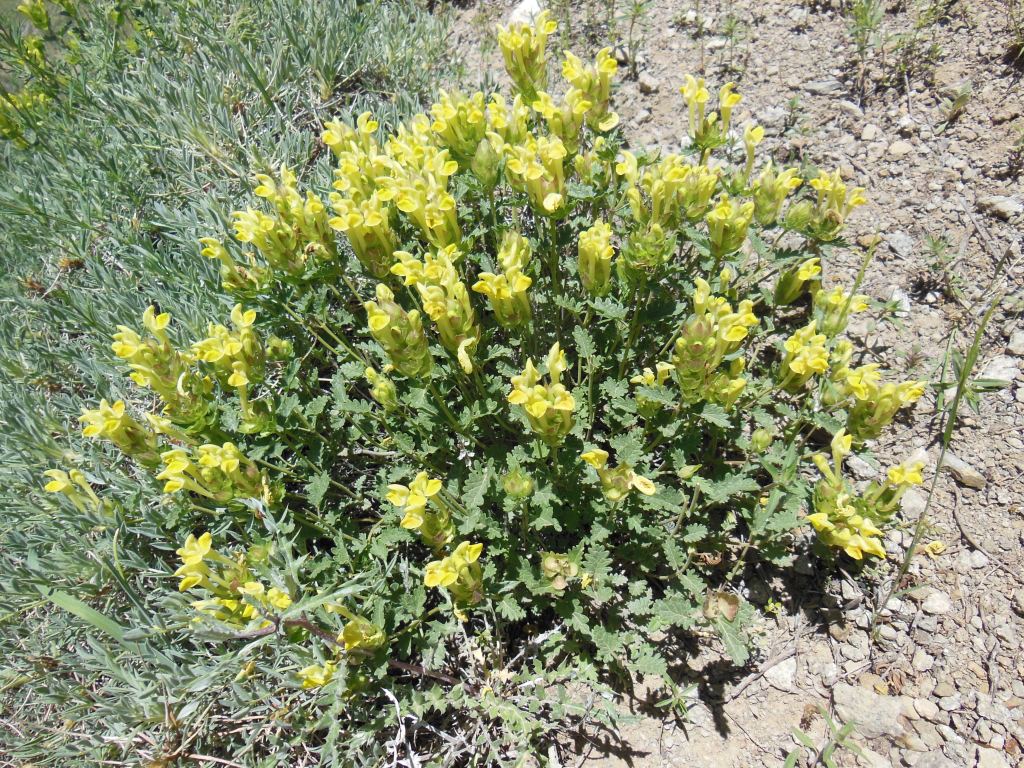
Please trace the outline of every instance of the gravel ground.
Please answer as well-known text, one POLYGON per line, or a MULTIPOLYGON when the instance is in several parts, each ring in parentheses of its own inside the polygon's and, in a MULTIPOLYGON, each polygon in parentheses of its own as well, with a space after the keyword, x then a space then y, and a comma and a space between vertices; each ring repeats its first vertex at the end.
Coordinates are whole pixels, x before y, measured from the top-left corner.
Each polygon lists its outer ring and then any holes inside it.
MULTIPOLYGON (((949 339, 966 350, 979 318, 999 291, 1006 292, 985 335, 979 370, 1009 385, 981 397, 978 414, 965 408, 930 509, 925 542, 941 542, 944 552, 915 558, 907 581, 869 632, 871 612, 888 587, 925 503, 924 494, 907 494, 901 526, 888 536, 889 562, 855 579, 844 573, 819 574, 812 562, 799 563, 794 581, 766 573, 752 574, 743 586, 751 601, 780 600, 785 609, 764 621, 759 659, 744 670, 723 672, 718 648, 705 647, 685 662, 697 682, 688 724, 658 717, 635 698, 620 705, 637 716, 615 740, 585 734, 561 756, 564 765, 713 767, 778 766, 796 746, 792 729, 801 728, 821 746, 828 740, 821 707, 842 722, 855 721, 861 756, 839 753, 839 765, 997 768, 1024 764, 1024 659, 1021 654, 1024 625, 1024 381, 1022 377, 1024 288, 1024 188, 1016 144, 1024 127, 1024 58, 1012 59, 1007 0, 890 1, 881 26, 885 42, 861 68, 839 3, 772 0, 703 0, 701 36, 691 3, 653 0, 636 54, 637 78, 622 80, 615 103, 636 144, 677 150, 686 131, 679 85, 685 72, 702 73, 714 87, 734 79, 745 97, 737 116, 766 126, 766 146, 781 162, 805 159, 827 168, 839 167, 850 182, 865 187, 870 201, 849 222, 850 236, 864 246, 882 237, 863 292, 899 306, 897 322, 862 322, 857 328, 874 358, 899 371, 935 380, 949 339), (948 103, 969 90, 970 96, 952 120, 948 103), (725 37, 732 16, 742 34, 725 37)), ((452 48, 463 55, 466 83, 501 81, 500 57, 487 35, 514 11, 514 3, 478 2, 458 8, 452 48)), ((936 470, 939 430, 934 399, 924 399, 898 433, 871 447, 886 466, 918 450, 928 456, 928 475, 936 470)), ((591 53, 609 40, 605 19, 604 3, 571 2, 573 50, 591 53)), ((853 248, 834 265, 840 274, 853 275, 861 255, 853 248)), ((879 471, 867 461, 849 468, 863 482, 879 471)))

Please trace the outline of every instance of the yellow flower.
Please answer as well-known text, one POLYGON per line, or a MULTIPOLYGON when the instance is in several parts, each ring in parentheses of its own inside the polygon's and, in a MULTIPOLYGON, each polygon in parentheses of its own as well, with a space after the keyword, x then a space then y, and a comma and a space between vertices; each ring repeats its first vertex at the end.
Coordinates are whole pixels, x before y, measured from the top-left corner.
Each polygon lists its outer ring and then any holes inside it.
POLYGON ((923 478, 922 471, 924 467, 924 461, 914 461, 912 462, 905 462, 888 470, 887 477, 890 483, 897 486, 906 486, 919 485, 923 483, 923 478))
POLYGON ((407 313, 396 303, 393 292, 383 283, 376 286, 376 300, 364 303, 370 331, 373 336, 389 355, 396 370, 403 375, 413 378, 424 378, 430 375, 432 368, 432 361, 426 337, 423 331, 419 310, 412 310, 407 313))
POLYGON ((561 139, 556 136, 542 136, 538 138, 529 135, 519 144, 504 143, 495 133, 489 136, 506 160, 506 175, 511 186, 527 195, 534 210, 542 215, 558 215, 563 211, 565 200, 565 174, 563 162, 568 153, 561 139))
POLYGON ((799 298, 808 282, 812 282, 812 292, 816 291, 820 281, 821 268, 819 257, 812 257, 785 271, 779 278, 776 284, 774 295, 776 306, 785 306, 791 304, 799 298))
POLYGON ((579 89, 570 88, 564 98, 562 104, 556 104, 547 92, 540 90, 532 104, 533 109, 545 119, 549 134, 556 136, 561 140, 569 154, 575 154, 579 146, 579 137, 584 121, 584 117, 591 105, 579 89))
POLYGON ((473 290, 486 296, 498 322, 503 326, 512 327, 525 324, 530 320, 531 312, 527 291, 532 284, 532 280, 514 267, 499 276, 488 272, 480 272, 478 281, 473 285, 473 290))
POLYGON ((414 285, 419 293, 424 311, 436 324, 442 344, 449 352, 456 353, 464 372, 471 373, 473 369, 471 357, 479 341, 480 330, 475 323, 475 315, 466 286, 460 279, 454 263, 463 257, 455 246, 448 246, 426 255, 422 264, 406 252, 395 252, 400 261, 392 267, 392 272, 404 278, 406 285, 414 285))
POLYGON ((182 559, 183 564, 191 566, 201 563, 211 551, 212 545, 212 536, 209 532, 205 532, 197 538, 192 534, 187 537, 185 542, 182 547, 176 550, 176 554, 182 559))
POLYGON ((614 251, 611 242, 612 230, 609 224, 599 220, 590 228, 580 233, 578 243, 578 269, 581 282, 586 290, 591 294, 597 296, 605 295, 611 288, 611 267, 614 251))
POLYGON ((545 10, 537 15, 532 26, 525 24, 511 24, 506 28, 498 26, 497 35, 506 70, 518 91, 531 100, 536 97, 537 92, 544 89, 547 83, 546 60, 546 42, 548 37, 556 31, 558 25, 550 17, 549 11, 545 10))
POLYGON ((829 370, 828 350, 825 345, 827 340, 823 334, 817 333, 817 323, 813 319, 808 325, 794 332, 784 344, 785 354, 782 365, 782 385, 789 391, 798 391, 815 374, 823 374, 829 370))
POLYGON ((327 661, 322 665, 311 665, 299 670, 298 675, 301 681, 302 687, 306 689, 318 688, 328 684, 334 677, 337 671, 337 664, 331 661, 327 661))
POLYGON ((822 333, 831 338, 842 332, 846 328, 850 313, 865 311, 869 306, 866 301, 867 297, 845 292, 841 286, 837 286, 827 291, 821 290, 815 293, 814 298, 815 315, 819 322, 822 333))
POLYGON ((615 467, 607 467, 609 454, 602 449, 593 449, 582 454, 580 458, 597 471, 602 488, 602 492, 609 501, 616 503, 623 500, 634 489, 645 495, 652 495, 656 493, 657 489, 653 482, 647 478, 637 474, 629 464, 621 464, 615 467))
POLYGON ((755 217, 759 223, 766 227, 774 225, 778 219, 787 196, 801 185, 802 181, 798 175, 798 170, 794 168, 787 168, 777 175, 773 164, 770 160, 753 186, 753 198, 755 205, 755 217))
POLYGON ((402 521, 402 527, 416 529, 423 523, 423 512, 428 502, 439 493, 442 487, 442 482, 436 478, 430 478, 426 472, 419 472, 409 487, 399 484, 392 484, 386 497, 389 502, 403 509, 405 516, 402 521))
POLYGON ((672 359, 683 401, 691 404, 703 401, 715 402, 730 408, 746 386, 746 380, 739 376, 743 370, 743 358, 736 358, 726 371, 721 369, 726 357, 736 352, 758 320, 753 311, 753 302, 743 299, 735 309, 726 299, 711 294, 709 284, 701 278, 696 278, 693 299, 694 312, 684 323, 676 342, 672 359))
POLYGON ((818 177, 807 182, 818 193, 810 210, 802 210, 807 217, 807 222, 801 222, 799 228, 811 237, 823 241, 830 241, 838 237, 848 217, 853 210, 867 202, 861 187, 848 190, 838 170, 831 174, 820 170, 818 177))
POLYGON ((449 149, 461 165, 467 165, 476 153, 478 145, 484 140, 487 128, 484 97, 479 91, 468 97, 457 91, 450 94, 441 89, 439 101, 431 106, 430 113, 433 119, 431 129, 440 142, 449 149))
POLYGON ((503 271, 508 272, 515 270, 525 271, 532 257, 532 247, 527 239, 513 230, 509 230, 502 237, 497 256, 500 265, 503 271))
POLYGON ((541 376, 534 366, 532 359, 528 359, 523 373, 511 378, 513 388, 507 397, 509 402, 523 407, 532 429, 549 445, 558 445, 572 428, 575 400, 560 382, 560 377, 567 367, 566 357, 557 341, 551 348, 547 357, 549 384, 540 384, 541 376))
POLYGON ((719 258, 734 252, 744 243, 754 210, 754 203, 750 201, 737 203, 724 194, 716 207, 706 215, 712 256, 719 258))
POLYGON ((379 374, 373 367, 367 367, 364 372, 365 377, 371 386, 370 394, 387 412, 398 408, 397 390, 393 381, 386 376, 394 367, 387 364, 379 374))
POLYGON ((442 559, 428 563, 424 570, 424 583, 426 587, 447 589, 457 604, 471 605, 477 603, 483 596, 482 573, 478 561, 483 548, 482 544, 463 541, 456 548, 452 554, 442 559))
POLYGON ((402 510, 404 514, 400 524, 404 528, 417 531, 426 543, 437 551, 452 537, 454 530, 451 524, 449 509, 440 496, 440 492, 443 486, 441 480, 429 477, 426 472, 419 472, 408 487, 400 484, 391 484, 386 495, 387 500, 402 510), (433 509, 428 511, 428 504, 433 505, 433 509))
POLYGON ((746 156, 743 178, 744 185, 750 177, 752 173, 755 160, 755 149, 763 140, 765 132, 763 127, 752 124, 748 124, 744 129, 743 138, 746 156))
POLYGON ((603 132, 608 131, 615 127, 619 121, 618 115, 609 109, 611 86, 611 82, 617 71, 618 66, 610 48, 606 47, 598 51, 594 65, 585 65, 571 52, 564 52, 565 59, 562 66, 562 73, 565 80, 582 93, 589 105, 586 112, 586 121, 592 130, 603 132))

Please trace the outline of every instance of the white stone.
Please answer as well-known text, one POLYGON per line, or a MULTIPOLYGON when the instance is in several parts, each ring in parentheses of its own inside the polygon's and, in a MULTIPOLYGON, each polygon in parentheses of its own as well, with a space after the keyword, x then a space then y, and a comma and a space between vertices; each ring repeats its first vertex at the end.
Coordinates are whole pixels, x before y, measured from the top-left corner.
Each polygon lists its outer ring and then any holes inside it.
POLYGON ((998 381, 1004 382, 1008 384, 1016 379, 1020 373, 1019 363, 1012 357, 1008 355, 1000 355, 995 357, 986 365, 981 374, 981 378, 992 379, 998 381))
POLYGON ((977 768, 1009 768, 1010 765, 998 751, 991 749, 978 747, 977 752, 977 768))
POLYGON ((942 615, 950 612, 953 608, 953 603, 949 595, 943 592, 937 590, 930 593, 924 600, 921 605, 922 610, 926 613, 936 615, 942 615))
POLYGON ((541 13, 542 9, 539 0, 521 0, 510 13, 509 18, 509 23, 518 24, 530 24, 534 21, 535 17, 541 13))
POLYGON ((919 672, 926 672, 932 669, 934 665, 934 657, 927 653, 922 649, 918 648, 915 652, 912 661, 913 668, 919 672))
POLYGON ((971 488, 982 489, 986 487, 987 483, 987 479, 967 463, 951 452, 947 451, 944 456, 942 462, 942 468, 949 470, 956 480, 963 485, 971 488))
POLYGON ((660 81, 649 72, 647 70, 640 73, 638 80, 639 91, 644 94, 652 94, 657 92, 660 87, 660 81))
POLYGON ((906 141, 900 140, 901 141, 896 141, 889 145, 888 152, 891 157, 895 159, 902 159, 914 151, 913 145, 906 141))
POLYGON ((938 706, 929 699, 915 699, 914 704, 915 709, 920 717, 929 721, 936 721, 940 716, 940 710, 938 706))
POLYGON ((1024 356, 1024 330, 1017 330, 1012 333, 1006 349, 1009 354, 1016 356, 1024 356))
POLYGON ((764 675, 765 680, 773 687, 784 692, 791 692, 794 688, 797 669, 797 661, 795 657, 791 657, 780 662, 766 671, 764 675))
POLYGON ((900 720, 902 703, 899 698, 881 695, 865 688, 844 683, 838 683, 832 691, 838 717, 843 722, 856 721, 858 733, 864 738, 897 737, 904 735, 905 730, 900 720))
POLYGON ((977 203, 979 208, 985 212, 1002 219, 1007 220, 1024 213, 1024 203, 1019 198, 999 195, 992 195, 984 197, 978 199, 977 203))

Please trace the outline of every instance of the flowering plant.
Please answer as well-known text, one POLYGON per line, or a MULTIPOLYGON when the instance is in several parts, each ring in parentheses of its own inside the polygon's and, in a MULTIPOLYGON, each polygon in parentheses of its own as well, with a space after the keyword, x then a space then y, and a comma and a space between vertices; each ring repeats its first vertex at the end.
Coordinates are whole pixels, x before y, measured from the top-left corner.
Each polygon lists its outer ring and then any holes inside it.
MULTIPOLYGON (((884 482, 859 491, 842 476, 842 462, 925 393, 923 381, 897 382, 876 364, 851 365, 857 350, 844 334, 851 316, 870 307, 855 281, 845 286, 827 268, 847 218, 865 199, 836 174, 777 167, 756 157, 764 129, 732 120, 742 97, 730 82, 713 98, 705 82, 688 76, 681 90, 691 139, 679 154, 627 150, 609 99, 616 60, 604 49, 590 65, 566 53, 561 96, 548 79, 547 41, 556 26, 542 13, 533 24, 500 31, 499 44, 516 91, 510 96, 445 92, 436 104, 387 135, 370 114, 324 126, 333 175, 332 190, 304 189, 288 167, 256 176, 255 206, 235 214, 233 239, 205 238, 200 251, 219 265, 223 290, 232 297, 229 328, 212 317, 205 338, 185 342, 167 313, 149 308, 138 327, 121 326, 112 345, 140 392, 136 402, 103 402, 82 416, 86 436, 106 440, 162 485, 168 532, 182 543, 172 569, 186 598, 177 604, 196 632, 236 642, 282 635, 302 658, 289 680, 297 688, 334 691, 368 714, 384 689, 423 683, 516 701, 523 695, 507 658, 528 658, 591 682, 607 666, 669 679, 664 648, 678 632, 706 627, 718 633, 734 663, 748 659, 753 609, 714 610, 750 561, 785 565, 812 530, 825 557, 885 557, 880 538, 906 488, 921 481, 919 465, 898 465, 884 482), (816 448, 831 443, 831 464, 816 448)), ((106 505, 76 467, 54 467, 46 488, 80 508, 106 505)), ((538 731, 494 710, 532 740, 538 731)))

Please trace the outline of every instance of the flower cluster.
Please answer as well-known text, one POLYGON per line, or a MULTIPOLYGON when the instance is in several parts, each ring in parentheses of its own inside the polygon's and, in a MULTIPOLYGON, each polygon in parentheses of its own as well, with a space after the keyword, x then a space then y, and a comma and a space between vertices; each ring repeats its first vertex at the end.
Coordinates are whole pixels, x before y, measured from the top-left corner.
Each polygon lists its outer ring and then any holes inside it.
POLYGON ((383 283, 376 286, 376 301, 369 301, 363 304, 368 316, 369 331, 389 355, 396 370, 403 375, 412 378, 424 378, 429 377, 433 364, 419 311, 415 309, 407 312, 396 302, 393 292, 383 283))
POLYGON ((582 454, 580 458, 597 471, 603 495, 613 504, 623 501, 633 489, 645 495, 654 495, 657 490, 653 482, 635 472, 631 465, 627 463, 621 463, 613 468, 608 466, 609 454, 602 449, 593 449, 582 454))
POLYGON ((876 438, 893 420, 898 411, 916 402, 925 392, 926 382, 913 380, 897 383, 883 383, 879 364, 871 363, 854 368, 842 367, 833 375, 841 395, 852 400, 847 422, 847 430, 858 441, 876 438))
POLYGON ((396 251, 394 256, 399 261, 391 267, 391 272, 403 278, 405 286, 415 286, 421 299, 423 310, 434 323, 443 346, 456 356, 464 372, 468 374, 473 371, 472 358, 480 339, 480 332, 466 285, 461 281, 455 263, 463 256, 453 244, 432 253, 427 253, 421 262, 408 252, 396 251))
POLYGON ((384 366, 380 372, 376 371, 373 367, 367 367, 363 373, 370 386, 370 396, 388 412, 397 409, 399 405, 396 386, 388 375, 395 367, 389 364, 384 366))
POLYGON ((697 78, 687 74, 680 90, 686 102, 688 111, 688 131, 693 144, 705 154, 711 149, 721 146, 726 142, 731 124, 731 113, 743 98, 735 90, 735 83, 727 83, 719 90, 718 111, 707 112, 707 105, 711 96, 703 78, 697 78))
POLYGON ((455 536, 449 507, 440 495, 443 485, 441 480, 429 477, 426 472, 420 472, 408 487, 400 484, 390 484, 387 496, 388 501, 401 508, 404 514, 400 524, 404 528, 417 531, 427 545, 435 551, 439 551, 455 536))
POLYGON ((459 543, 452 553, 442 559, 429 562, 424 570, 424 584, 428 587, 443 587, 448 591, 457 605, 470 606, 479 602, 483 597, 483 588, 482 571, 478 561, 483 549, 483 544, 463 541, 459 543))
POLYGON ((822 475, 814 490, 814 513, 807 518, 824 544, 844 550, 852 558, 859 560, 866 554, 885 559, 885 550, 881 543, 882 528, 897 510, 900 499, 908 488, 922 483, 923 461, 905 463, 889 469, 883 483, 872 482, 859 497, 850 488, 842 474, 842 461, 851 453, 853 437, 841 429, 831 441, 832 463, 823 455, 817 453, 812 457, 822 475))
POLYGON ((534 366, 532 359, 528 359, 523 373, 510 378, 513 388, 507 397, 509 403, 522 406, 532 429, 548 445, 558 445, 573 427, 573 412, 576 406, 574 398, 559 381, 568 366, 565 354, 557 341, 549 351, 546 361, 549 382, 541 384, 541 375, 534 366))
POLYGON ((106 399, 102 399, 97 409, 83 409, 80 420, 84 425, 82 433, 85 437, 106 439, 113 443, 124 453, 147 465, 155 465, 159 461, 157 432, 137 422, 127 411, 123 400, 117 400, 111 405, 106 399))
POLYGON ((485 271, 479 273, 478 280, 473 286, 473 291, 483 294, 488 298, 490 307, 498 323, 509 328, 527 324, 532 316, 529 298, 527 292, 532 284, 532 279, 524 273, 532 254, 529 242, 517 232, 509 231, 504 234, 497 256, 503 271, 500 275, 485 271))
POLYGON ((701 278, 697 278, 693 298, 693 313, 685 322, 675 343, 672 359, 683 402, 689 404, 706 401, 730 407, 746 387, 746 379, 741 376, 745 366, 743 358, 733 356, 758 321, 754 314, 752 301, 744 299, 735 309, 725 298, 711 295, 710 285, 701 278), (728 357, 732 358, 726 371, 720 370, 728 357))
POLYGON ((566 51, 562 69, 563 76, 568 83, 581 94, 588 104, 585 114, 587 124, 592 130, 602 132, 609 131, 619 123, 619 117, 610 107, 611 82, 617 71, 618 66, 611 49, 606 47, 597 52, 594 65, 585 64, 571 52, 566 51))
POLYGON ((221 445, 209 444, 200 445, 191 453, 183 448, 176 448, 163 452, 160 457, 165 468, 155 477, 164 482, 164 493, 171 494, 184 490, 221 503, 242 498, 259 498, 263 491, 263 477, 253 462, 243 454, 233 443, 226 442, 221 445))
POLYGON ((201 419, 207 411, 212 384, 210 379, 197 373, 193 366, 195 357, 190 353, 177 350, 170 341, 166 330, 171 319, 170 313, 157 313, 151 305, 143 312, 142 323, 151 336, 144 338, 134 330, 122 325, 113 337, 112 350, 118 357, 127 361, 131 370, 130 378, 141 387, 153 389, 163 401, 165 414, 178 424, 193 424, 201 419))
POLYGON ((578 270, 581 283, 587 292, 595 296, 605 295, 611 289, 611 268, 614 252, 611 242, 612 232, 610 225, 602 221, 598 221, 590 228, 580 233, 578 241, 578 270))
POLYGON ((547 80, 546 42, 548 37, 556 31, 557 25, 548 11, 543 11, 536 16, 533 26, 526 24, 512 24, 505 28, 499 27, 497 33, 498 43, 504 59, 505 68, 520 93, 530 100, 535 99, 537 92, 546 89, 547 80))
POLYGON ((800 201, 791 206, 785 217, 786 226, 822 242, 829 242, 835 240, 841 232, 847 218, 854 209, 867 202, 863 189, 859 188, 847 189, 838 170, 830 174, 821 170, 818 177, 807 182, 817 193, 816 199, 800 201))
POLYGON ((252 557, 240 552, 232 559, 212 548, 212 536, 208 531, 197 537, 191 534, 176 552, 183 564, 173 574, 180 578, 179 591, 201 590, 210 596, 193 602, 192 607, 197 613, 223 623, 242 628, 255 622, 257 627, 268 626, 271 622, 269 618, 291 606, 293 600, 287 590, 274 586, 268 587, 256 577, 251 568, 252 557))
POLYGON ((829 369, 829 352, 827 346, 827 337, 817 331, 817 320, 811 320, 807 325, 797 330, 784 342, 785 355, 781 367, 781 386, 788 391, 795 392, 803 388, 814 374, 825 374, 829 369))
POLYGON ((233 213, 235 238, 241 243, 252 245, 273 273, 284 279, 293 279, 303 276, 308 258, 324 262, 337 257, 334 238, 328 225, 328 215, 322 201, 310 190, 304 196, 297 190, 295 174, 282 165, 278 180, 264 174, 257 174, 255 195, 267 200, 274 207, 271 214, 251 208, 233 213))

